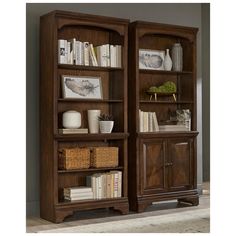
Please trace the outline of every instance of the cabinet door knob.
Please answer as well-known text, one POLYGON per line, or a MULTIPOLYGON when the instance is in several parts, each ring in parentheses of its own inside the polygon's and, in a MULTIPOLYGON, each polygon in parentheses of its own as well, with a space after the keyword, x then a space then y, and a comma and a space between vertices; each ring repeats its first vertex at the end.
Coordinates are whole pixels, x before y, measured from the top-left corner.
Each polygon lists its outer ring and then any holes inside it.
POLYGON ((165 166, 172 166, 174 164, 170 162, 171 163, 166 163, 165 166))

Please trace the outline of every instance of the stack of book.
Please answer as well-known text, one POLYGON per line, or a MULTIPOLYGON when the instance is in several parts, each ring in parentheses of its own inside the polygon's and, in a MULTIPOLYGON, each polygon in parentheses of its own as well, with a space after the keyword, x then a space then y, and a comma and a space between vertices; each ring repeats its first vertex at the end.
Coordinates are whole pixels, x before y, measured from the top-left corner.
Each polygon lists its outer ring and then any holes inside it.
POLYGON ((67 200, 71 201, 80 200, 89 199, 93 199, 93 194, 92 189, 91 187, 83 186, 78 186, 80 187, 76 187, 64 188, 64 199, 67 200))
POLYGON ((67 129, 69 128, 65 129, 59 129, 59 134, 77 134, 84 133, 88 133, 88 129, 86 128, 72 129, 67 129))
POLYGON ((79 41, 74 38, 69 40, 59 39, 58 42, 58 64, 70 64, 90 66, 113 67, 121 67, 121 52, 122 48, 121 45, 113 45, 107 44, 94 47, 93 43, 79 41))
POLYGON ((92 187, 93 194, 93 198, 95 199, 114 198, 121 197, 122 195, 122 172, 120 171, 109 171, 111 172, 103 173, 97 173, 91 176, 87 176, 87 185, 92 187))
POLYGON ((178 125, 160 125, 159 128, 160 131, 176 131, 174 132, 181 131, 189 131, 189 128, 184 125, 180 125, 176 124, 178 125))
POLYGON ((140 132, 155 132, 159 131, 159 127, 157 119, 156 114, 155 112, 146 112, 139 110, 139 128, 140 132))

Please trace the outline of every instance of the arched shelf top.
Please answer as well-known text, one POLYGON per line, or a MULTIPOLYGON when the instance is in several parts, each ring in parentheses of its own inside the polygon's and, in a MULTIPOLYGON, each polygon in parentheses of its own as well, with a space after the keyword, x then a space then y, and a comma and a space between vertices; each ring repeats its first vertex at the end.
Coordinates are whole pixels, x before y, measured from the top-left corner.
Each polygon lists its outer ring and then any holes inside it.
POLYGON ((182 39, 187 40, 191 43, 195 40, 195 36, 192 33, 188 32, 180 32, 172 31, 174 32, 167 30, 169 31, 163 30, 159 30, 158 32, 155 30, 148 30, 148 31, 145 29, 139 29, 138 36, 140 38, 147 36, 156 36, 169 37, 182 39))
POLYGON ((124 26, 122 25, 109 25, 108 21, 106 24, 98 22, 82 20, 78 21, 79 20, 69 19, 58 19, 58 30, 62 30, 63 28, 73 26, 94 28, 102 30, 108 30, 112 32, 117 32, 120 36, 124 36, 124 26))

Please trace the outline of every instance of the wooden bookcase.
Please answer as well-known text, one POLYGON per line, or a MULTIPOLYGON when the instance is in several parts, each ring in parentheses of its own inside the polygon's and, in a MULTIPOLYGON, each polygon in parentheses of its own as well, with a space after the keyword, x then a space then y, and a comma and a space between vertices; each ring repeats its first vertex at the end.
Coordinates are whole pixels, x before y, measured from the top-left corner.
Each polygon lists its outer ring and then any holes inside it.
POLYGON ((197 181, 196 139, 197 133, 196 118, 196 39, 197 29, 193 28, 154 23, 146 22, 134 22, 129 25, 129 114, 129 131, 130 135, 129 140, 129 181, 129 199, 130 209, 141 213, 150 203, 165 200, 176 199, 180 202, 187 202, 197 206, 198 202, 197 181), (164 50, 168 48, 171 50, 173 43, 181 42, 183 50, 183 71, 179 72, 159 70, 149 70, 139 69, 139 49, 164 50), (164 121, 170 119, 170 112, 174 112, 178 109, 190 109, 191 113, 192 124, 191 131, 183 132, 139 132, 139 108, 143 111, 151 111, 156 113, 159 125, 164 121), (176 103, 172 98, 158 98, 157 101, 150 101, 148 96, 145 93, 149 87, 159 85, 167 81, 172 81, 176 83, 177 87, 177 99, 176 103))
POLYGON ((127 85, 128 81, 127 76, 128 28, 129 21, 122 19, 60 11, 54 11, 41 17, 40 22, 40 119, 40 212, 41 218, 54 222, 61 222, 67 216, 73 214, 74 211, 101 208, 113 208, 120 211, 125 215, 128 211, 129 207, 127 193, 127 141, 128 136, 127 113, 127 85), (95 46, 105 44, 114 44, 122 45, 122 68, 99 67, 58 64, 58 39, 70 39, 75 38, 81 41, 87 41, 91 43, 95 46), (119 166, 116 168, 94 168, 79 170, 67 171, 58 169, 58 149, 64 147, 73 147, 77 146, 87 147, 98 146, 114 146, 119 147, 119 166), (60 197, 60 188, 85 185, 86 176, 95 173, 101 173, 111 170, 122 170, 122 197, 98 200, 89 200, 66 202, 60 197), (67 135, 59 134, 58 129, 62 127, 62 112, 69 110, 78 110, 82 115, 82 128, 88 128, 87 113, 88 109, 99 109, 104 113, 111 113, 114 117, 115 123, 114 128, 111 134, 71 134, 67 135), (103 100, 93 100, 63 99, 61 89, 61 75, 100 76, 102 82, 103 100))

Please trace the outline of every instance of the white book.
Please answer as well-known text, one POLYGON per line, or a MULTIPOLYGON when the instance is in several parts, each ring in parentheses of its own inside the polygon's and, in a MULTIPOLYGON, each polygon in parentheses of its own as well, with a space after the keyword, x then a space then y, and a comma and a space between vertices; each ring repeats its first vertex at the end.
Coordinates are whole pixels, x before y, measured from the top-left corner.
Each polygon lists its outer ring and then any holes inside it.
POLYGON ((110 67, 110 45, 109 44, 105 44, 107 45, 103 45, 105 46, 106 56, 106 66, 109 67, 110 67))
POLYGON ((96 191, 96 176, 94 175, 92 176, 91 185, 93 194, 93 198, 96 199, 97 198, 96 191))
POLYGON ((98 178, 98 199, 101 199, 102 197, 102 178, 101 173, 98 178))
POLYGON ((143 132, 148 132, 148 112, 143 112, 143 132))
POLYGON ((89 66, 89 42, 85 42, 83 43, 84 47, 84 64, 85 66, 89 66))
POLYGON ((91 187, 83 186, 78 186, 80 187, 76 187, 64 188, 64 193, 70 193, 68 194, 75 193, 87 193, 92 191, 91 187))
POLYGON ((156 113, 155 112, 151 113, 153 114, 153 130, 154 132, 159 131, 158 121, 157 120, 156 113))
POLYGON ((76 40, 77 39, 73 38, 69 40, 67 40, 71 43, 72 57, 72 64, 76 64, 76 40))
POLYGON ((153 113, 152 112, 148 112, 148 132, 153 132, 153 113))
POLYGON ((139 110, 139 131, 142 132, 143 132, 143 111, 139 110))
POLYGON ((64 64, 68 64, 68 44, 67 40, 64 40, 65 48, 65 53, 64 64))
POLYGON ((93 192, 92 191, 88 193, 78 193, 72 194, 64 193, 64 196, 73 198, 76 197, 93 197, 93 192))
POLYGON ((73 64, 73 54, 72 43, 68 41, 67 43, 68 55, 67 60, 67 64, 73 64))
POLYGON ((121 45, 116 45, 116 67, 117 67, 121 68, 122 66, 121 50, 122 49, 121 45))
POLYGON ((113 187, 114 185, 113 192, 113 196, 114 198, 118 197, 118 180, 119 178, 118 171, 111 171, 111 172, 113 176, 113 187))
POLYGON ((89 199, 93 199, 93 198, 92 194, 91 196, 84 196, 78 197, 80 196, 76 197, 72 197, 64 196, 64 199, 72 201, 81 200, 89 199))
POLYGON ((110 66, 112 67, 116 67, 116 47, 114 45, 110 45, 110 66))
POLYGON ((75 64, 78 65, 84 65, 84 46, 83 42, 77 41, 76 40, 75 45, 76 49, 74 50, 76 51, 75 56, 75 64))
POLYGON ((122 171, 118 171, 118 197, 121 197, 122 195, 122 171))
POLYGON ((59 39, 58 42, 58 63, 61 64, 65 64, 65 60, 66 62, 65 57, 66 50, 65 48, 66 44, 65 46, 65 40, 61 39, 59 39))

